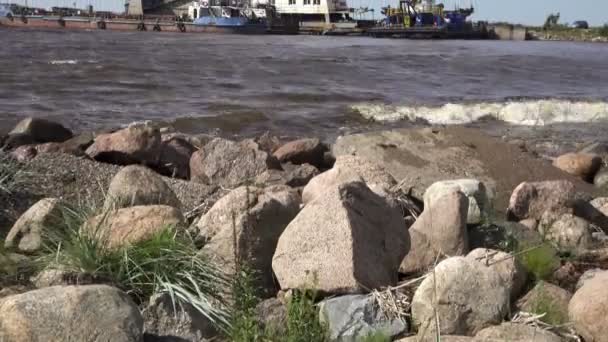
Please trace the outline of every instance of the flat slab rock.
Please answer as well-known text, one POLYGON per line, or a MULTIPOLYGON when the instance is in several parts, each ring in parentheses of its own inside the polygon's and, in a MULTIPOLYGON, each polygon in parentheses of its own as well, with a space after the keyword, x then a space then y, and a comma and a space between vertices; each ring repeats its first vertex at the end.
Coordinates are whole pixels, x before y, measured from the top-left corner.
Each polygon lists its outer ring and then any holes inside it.
POLYGON ((421 198, 428 187, 434 182, 448 179, 473 178, 480 180, 489 188, 496 190, 495 208, 506 208, 510 194, 517 185, 525 181, 537 181, 551 179, 567 179, 572 181, 579 190, 591 193, 595 191, 592 186, 575 177, 560 170, 528 153, 521 151, 518 147, 489 136, 478 130, 461 127, 448 127, 446 128, 402 129, 351 135, 338 138, 332 150, 336 156, 344 155, 357 155, 384 166, 399 182, 403 181, 406 186, 412 188, 414 195, 421 198))

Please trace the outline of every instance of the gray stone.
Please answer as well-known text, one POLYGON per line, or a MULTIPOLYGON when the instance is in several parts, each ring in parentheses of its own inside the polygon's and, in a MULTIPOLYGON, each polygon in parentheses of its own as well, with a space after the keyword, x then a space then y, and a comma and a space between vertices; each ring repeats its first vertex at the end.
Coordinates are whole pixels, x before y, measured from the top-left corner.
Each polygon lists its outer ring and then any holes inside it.
POLYGON ((215 138, 201 149, 193 153, 190 162, 190 171, 192 180, 205 184, 212 184, 232 188, 254 181, 257 176, 270 169, 281 169, 280 164, 276 158, 259 148, 258 144, 251 140, 246 140, 239 143, 220 138, 215 138))
POLYGON ((370 335, 379 334, 389 337, 394 337, 404 333, 408 330, 407 322, 397 317, 390 317, 389 313, 383 311, 374 298, 370 295, 347 295, 326 300, 320 303, 320 313, 321 321, 328 325, 330 339, 337 341, 358 341, 370 335))
POLYGON ((375 194, 363 182, 352 182, 330 188, 320 197, 308 203, 298 215, 288 226, 280 238, 273 259, 272 266, 282 289, 292 289, 306 286, 315 288, 324 293, 338 294, 355 293, 395 284, 400 262, 409 250, 409 235, 400 212, 383 198, 375 194))
POLYGON ((14 247, 23 252, 34 252, 38 250, 42 247, 43 237, 44 233, 58 228, 62 222, 63 214, 63 208, 60 200, 53 198, 46 198, 36 203, 21 216, 13 226, 6 237, 5 243, 5 247, 10 248, 14 247))
POLYGON ((430 336, 434 336, 436 332, 435 318, 439 318, 440 334, 457 335, 472 335, 489 326, 501 322, 508 311, 509 305, 509 292, 502 279, 496 270, 464 257, 451 257, 439 263, 434 270, 420 285, 414 295, 412 302, 412 317, 419 331, 425 331, 430 336))
POLYGON ((217 337, 218 333, 211 321, 190 304, 177 300, 174 304, 169 294, 154 295, 150 300, 148 306, 142 311, 145 333, 160 336, 165 340, 175 340, 193 342, 205 342, 217 337))
POLYGON ((491 207, 492 192, 488 190, 482 182, 474 179, 459 179, 457 180, 452 180, 440 181, 432 184, 425 192, 424 197, 425 206, 449 192, 453 189, 460 191, 468 197, 469 203, 467 218, 467 224, 479 224, 483 218, 489 214, 491 207))
POLYGON ((137 307, 126 294, 115 288, 103 285, 91 285, 89 286, 58 286, 50 287, 4 298, 0 303, 0 335, 4 342, 37 341, 74 341, 91 342, 104 341, 127 342, 140 342, 143 337, 143 320, 137 307))
POLYGON ((104 205, 104 210, 108 210, 125 208, 133 206, 150 205, 166 205, 181 209, 181 204, 173 191, 158 174, 143 166, 135 165, 131 165, 123 168, 114 176, 109 186, 104 205))

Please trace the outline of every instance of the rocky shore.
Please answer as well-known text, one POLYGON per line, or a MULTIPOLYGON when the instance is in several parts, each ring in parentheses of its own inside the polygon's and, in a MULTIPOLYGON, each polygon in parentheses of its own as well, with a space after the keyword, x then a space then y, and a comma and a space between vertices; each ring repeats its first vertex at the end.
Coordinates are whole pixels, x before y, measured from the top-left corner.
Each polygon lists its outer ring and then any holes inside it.
POLYGON ((341 136, 332 143, 312 137, 286 140, 269 134, 237 141, 205 135, 190 135, 148 124, 134 124, 122 129, 76 134, 56 123, 40 119, 25 119, 1 140, 0 165, 0 308, 0 341, 561 341, 608 341, 608 270, 608 169, 608 145, 591 143, 550 158, 541 157, 522 141, 494 138, 477 129, 458 126, 398 129, 341 136))

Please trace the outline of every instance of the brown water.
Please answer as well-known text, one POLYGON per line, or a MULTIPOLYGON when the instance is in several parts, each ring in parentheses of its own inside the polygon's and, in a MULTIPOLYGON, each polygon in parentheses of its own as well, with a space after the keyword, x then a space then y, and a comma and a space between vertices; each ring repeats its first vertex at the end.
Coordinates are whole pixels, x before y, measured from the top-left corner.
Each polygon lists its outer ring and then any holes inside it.
POLYGON ((352 107, 356 104, 383 104, 403 106, 426 104, 503 102, 509 100, 559 99, 608 101, 608 44, 474 41, 431 41, 385 40, 361 37, 285 36, 253 36, 138 32, 56 31, 0 28, 0 130, 5 130, 21 117, 34 116, 58 120, 76 130, 116 126, 140 120, 161 120, 173 122, 183 131, 202 132, 217 129, 231 133, 252 134, 269 129, 279 133, 329 135, 346 130, 365 129, 378 126, 365 121, 352 107))

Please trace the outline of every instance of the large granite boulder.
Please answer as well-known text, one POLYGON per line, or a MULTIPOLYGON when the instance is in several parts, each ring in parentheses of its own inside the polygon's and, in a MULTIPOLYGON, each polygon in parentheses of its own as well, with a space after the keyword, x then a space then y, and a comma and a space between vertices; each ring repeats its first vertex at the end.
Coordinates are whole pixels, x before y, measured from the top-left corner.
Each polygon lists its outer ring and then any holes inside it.
POLYGON ((267 295, 272 295, 276 294, 272 268, 272 260, 279 238, 287 226, 296 216, 300 209, 301 200, 297 191, 285 186, 278 186, 264 189, 253 187, 241 187, 234 190, 217 202, 201 219, 196 226, 199 230, 200 238, 207 241, 201 252, 218 264, 227 272, 234 273, 237 265, 243 262, 256 273, 257 279, 256 286, 267 295))
POLYGON ((451 335, 472 335, 489 326, 500 323, 507 313, 509 306, 509 291, 497 271, 478 262, 464 257, 451 257, 439 263, 434 270, 420 285, 416 291, 412 300, 412 317, 419 331, 425 331, 426 335, 421 337, 435 336, 437 331, 435 321, 438 317, 440 329, 439 333, 451 335))
POLYGON ((410 251, 401 263, 400 272, 405 273, 411 273, 424 270, 446 256, 457 256, 468 253, 467 216, 469 205, 467 196, 454 187, 440 196, 429 198, 423 212, 409 229, 412 241, 410 251))
POLYGON ((279 161, 273 156, 259 148, 258 144, 251 140, 245 140, 239 143, 220 138, 215 138, 201 149, 193 153, 190 162, 190 171, 191 179, 200 183, 218 185, 225 187, 232 188, 254 181, 257 176, 270 169, 281 169, 279 161))
POLYGON ((34 252, 42 248, 43 234, 54 229, 59 229, 63 218, 63 207, 61 201, 55 198, 46 198, 39 201, 26 211, 15 223, 7 235, 5 242, 5 247, 10 248, 15 247, 22 252, 34 252))
POLYGON ((363 181, 374 190, 382 193, 386 192, 396 185, 396 181, 383 167, 379 165, 354 156, 343 156, 337 158, 333 168, 313 178, 305 187, 302 194, 303 202, 307 203, 322 195, 326 190, 334 187, 339 184, 351 181, 363 181))
POLYGON ((104 205, 105 210, 119 209, 133 206, 152 205, 166 205, 181 209, 181 204, 173 191, 158 174, 143 166, 137 165, 131 165, 123 168, 113 177, 109 187, 104 205))
POLYGON ((482 248, 478 248, 468 253, 467 258, 478 262, 487 267, 493 268, 498 273, 510 294, 510 300, 512 301, 518 298, 526 283, 527 279, 527 271, 518 259, 505 252, 482 248))
POLYGON ((375 194, 363 182, 352 182, 339 185, 327 190, 323 195, 308 203, 298 215, 288 226, 280 238, 273 259, 272 267, 283 290, 304 287, 313 287, 325 293, 338 294, 355 293, 391 285, 397 281, 397 272, 401 261, 409 249, 409 235, 400 212, 397 208, 392 206, 383 198, 375 194))
POLYGON ((324 300, 319 304, 320 310, 320 319, 327 325, 329 332, 329 336, 332 341, 360 341, 368 336, 380 334, 387 337, 394 337, 407 332, 408 327, 407 322, 397 317, 393 317, 382 309, 378 304, 372 295, 347 295, 324 300))
POLYGON ((583 286, 575 292, 569 303, 568 311, 570 320, 574 325, 575 331, 583 337, 585 341, 608 341, 608 288, 606 285, 608 281, 608 272, 603 272, 584 282, 583 286))
POLYGON ((143 164, 151 166, 158 165, 161 151, 161 136, 158 129, 144 125, 133 125, 113 133, 103 134, 96 136, 94 143, 85 151, 89 156, 98 161, 121 165, 138 164, 143 164))
POLYGON ((108 248, 114 248, 118 249, 131 244, 147 240, 166 229, 180 226, 185 222, 181 212, 176 208, 164 205, 149 205, 147 206, 135 206, 116 210, 101 214, 88 220, 82 228, 87 233, 105 243, 108 248))
POLYGON ((143 338, 143 320, 137 307, 126 294, 115 288, 103 285, 90 285, 88 286, 58 286, 50 287, 4 298, 0 302, 0 338, 5 342, 38 341, 71 341, 94 342, 102 341, 125 342, 141 342, 143 338))
POLYGON ((547 240, 553 243, 558 249, 568 251, 582 251, 588 249, 592 243, 592 229, 589 223, 585 220, 572 214, 568 213, 554 215, 550 212, 546 212, 543 216, 538 226, 539 233, 547 240))

